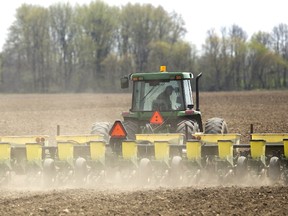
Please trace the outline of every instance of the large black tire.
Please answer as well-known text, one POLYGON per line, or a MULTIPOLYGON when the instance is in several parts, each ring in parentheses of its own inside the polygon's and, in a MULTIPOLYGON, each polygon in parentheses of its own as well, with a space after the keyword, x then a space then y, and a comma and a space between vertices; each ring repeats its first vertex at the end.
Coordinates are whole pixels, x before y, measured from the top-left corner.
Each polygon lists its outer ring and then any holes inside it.
POLYGON ((185 136, 186 140, 191 139, 192 139, 192 134, 197 133, 195 132, 199 132, 199 127, 197 123, 192 120, 190 120, 186 119, 182 121, 177 124, 177 127, 176 132, 179 133, 183 133, 185 136), (187 138, 186 136, 187 134, 187 138))
POLYGON ((136 138, 135 134, 138 132, 138 127, 139 127, 137 122, 129 120, 127 120, 123 122, 123 124, 127 133, 127 136, 128 140, 135 140, 136 138))
POLYGON ((207 134, 227 134, 228 132, 228 128, 226 123, 222 118, 214 117, 209 119, 205 122, 205 126, 204 133, 207 134))
POLYGON ((109 122, 97 122, 92 125, 91 134, 100 134, 104 136, 104 140, 107 144, 108 143, 110 138, 109 133, 110 130, 112 126, 109 122))

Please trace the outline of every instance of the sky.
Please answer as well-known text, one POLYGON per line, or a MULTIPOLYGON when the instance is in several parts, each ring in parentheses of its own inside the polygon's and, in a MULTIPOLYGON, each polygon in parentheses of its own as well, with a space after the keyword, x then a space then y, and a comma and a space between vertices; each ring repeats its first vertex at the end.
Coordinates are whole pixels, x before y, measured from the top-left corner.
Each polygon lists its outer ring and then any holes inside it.
MULTIPOLYGON (((153 5, 156 7, 160 5, 168 12, 175 12, 180 15, 184 19, 187 32, 185 38, 185 40, 195 45, 199 51, 207 36, 207 31, 213 29, 219 33, 222 27, 226 27, 228 28, 235 24, 242 28, 248 35, 250 37, 255 33, 262 31, 270 33, 274 27, 282 23, 288 24, 288 0, 189 0, 107 0, 101 0, 108 4, 117 6, 126 5, 128 2, 144 4, 148 3, 153 5)), ((93 0, 10 0, 5 2, 5 6, 0 7, 0 52, 7 38, 9 28, 15 20, 16 9, 20 7, 23 3, 37 5, 45 7, 58 3, 65 3, 69 2, 72 6, 76 4, 82 5, 84 4, 88 4, 93 0)))

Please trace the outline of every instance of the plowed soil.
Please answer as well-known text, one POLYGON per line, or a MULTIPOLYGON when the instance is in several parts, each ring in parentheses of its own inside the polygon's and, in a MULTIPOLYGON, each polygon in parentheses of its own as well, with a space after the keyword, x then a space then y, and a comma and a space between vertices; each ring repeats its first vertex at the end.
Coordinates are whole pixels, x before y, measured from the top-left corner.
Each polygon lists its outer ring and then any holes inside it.
MULTIPOLYGON (((0 215, 287 215, 288 207, 288 187, 281 185, 260 185, 254 186, 241 186, 237 185, 223 186, 205 186, 137 188, 112 186, 96 187, 98 186, 49 189, 26 187, 5 187, 0 190, 0 215)), ((117 119, 121 119, 121 112, 129 109, 131 96, 127 94, 58 94, 54 95, 0 95, 0 135, 49 135, 49 142, 54 143, 58 124, 61 134, 78 134, 89 133, 93 123, 97 121, 105 121, 112 122, 117 119)), ((253 124, 254 132, 288 132, 288 91, 255 91, 251 92, 239 92, 201 93, 200 102, 200 108, 203 114, 203 121, 212 117, 223 117, 228 124, 229 132, 241 134, 241 143, 249 143, 250 124, 253 124)))

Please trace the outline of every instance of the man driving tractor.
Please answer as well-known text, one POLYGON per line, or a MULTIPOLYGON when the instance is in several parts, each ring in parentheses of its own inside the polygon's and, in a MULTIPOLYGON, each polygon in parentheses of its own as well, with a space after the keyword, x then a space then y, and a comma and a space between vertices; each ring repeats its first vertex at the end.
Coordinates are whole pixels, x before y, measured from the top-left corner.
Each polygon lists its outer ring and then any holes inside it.
POLYGON ((164 91, 157 96, 156 100, 159 101, 163 101, 165 104, 167 110, 171 110, 172 108, 172 104, 170 96, 171 96, 174 90, 174 88, 170 85, 166 87, 164 91))

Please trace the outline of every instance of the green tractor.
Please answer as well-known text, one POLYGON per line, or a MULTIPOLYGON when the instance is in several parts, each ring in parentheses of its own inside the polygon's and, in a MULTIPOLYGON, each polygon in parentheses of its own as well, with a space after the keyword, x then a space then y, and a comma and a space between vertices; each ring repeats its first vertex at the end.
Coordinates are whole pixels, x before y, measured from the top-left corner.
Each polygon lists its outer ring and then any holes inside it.
POLYGON ((127 132, 127 139, 135 139, 135 134, 175 133, 182 133, 185 135, 185 139, 191 139, 193 134, 201 132, 208 134, 223 134, 228 132, 226 122, 220 118, 212 118, 207 120, 203 126, 201 114, 199 107, 199 79, 202 74, 199 74, 196 78, 196 109, 195 109, 192 92, 192 86, 193 74, 190 72, 166 72, 166 67, 161 65, 160 72, 140 73, 135 73, 121 79, 121 88, 129 88, 129 81, 132 81, 133 85, 132 105, 130 111, 122 113, 123 119, 123 124, 127 132))

